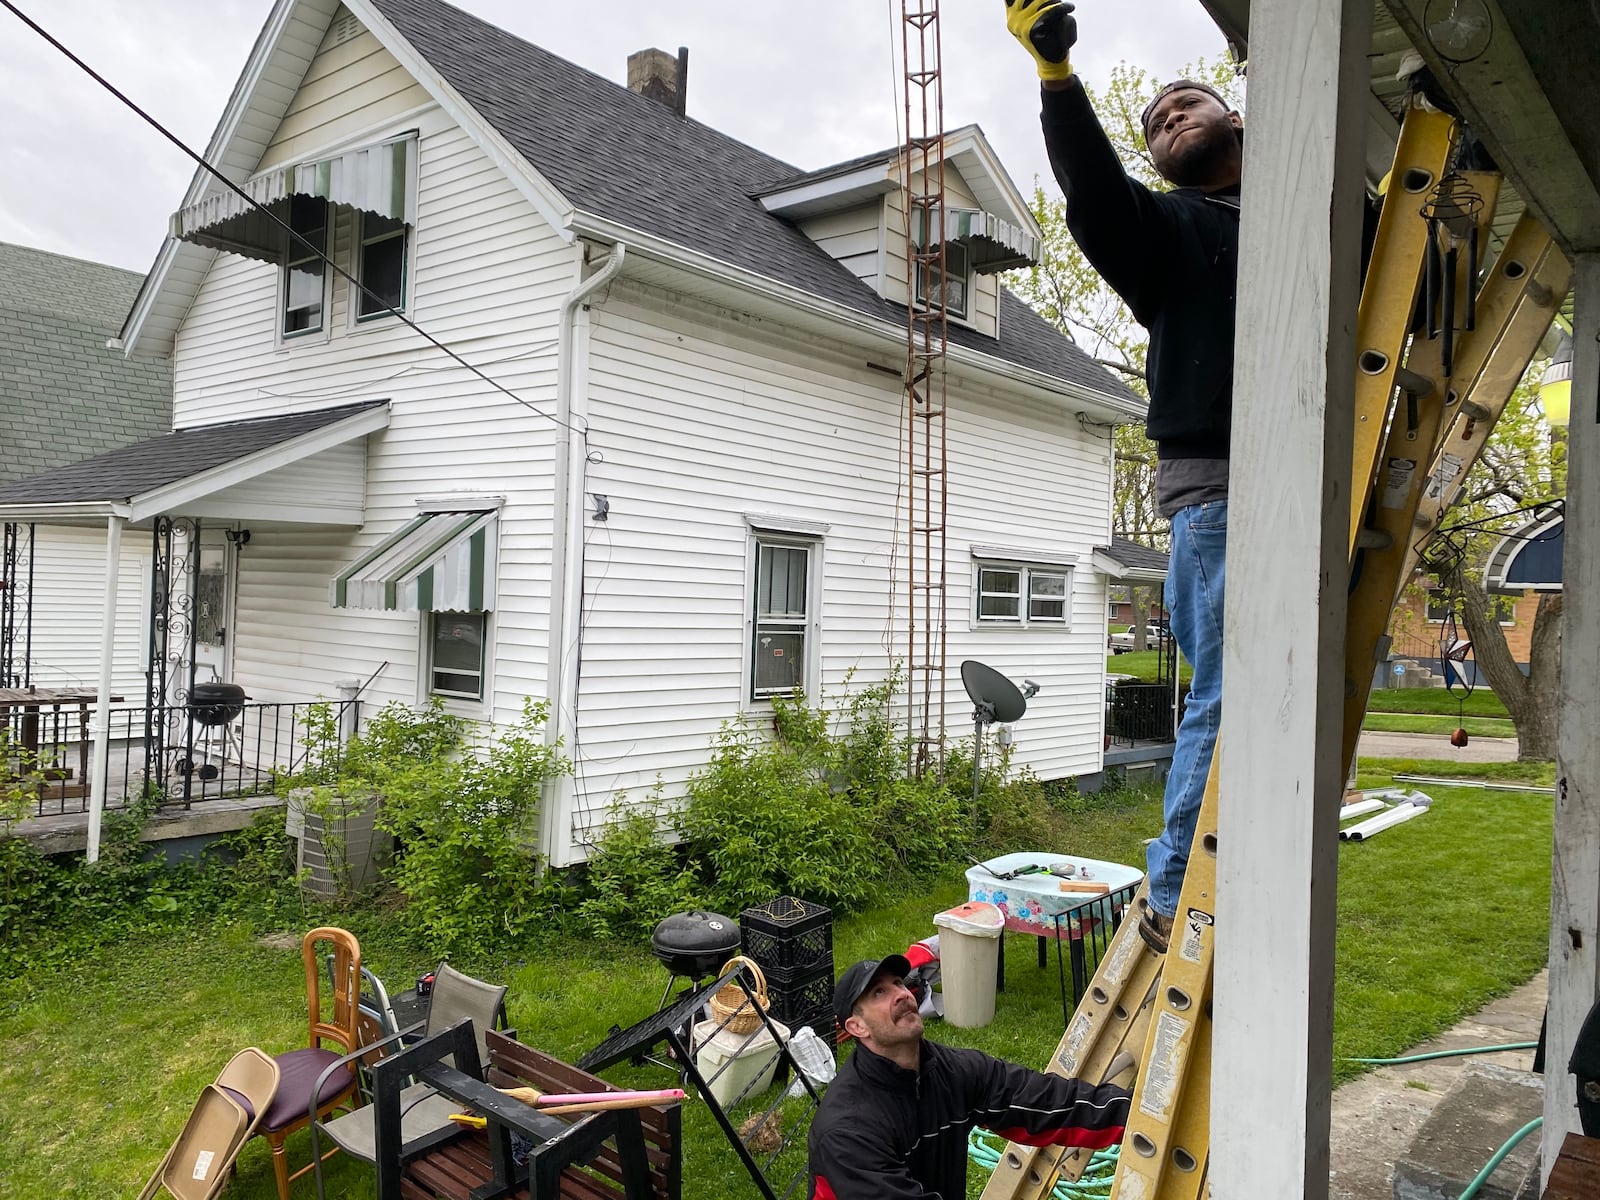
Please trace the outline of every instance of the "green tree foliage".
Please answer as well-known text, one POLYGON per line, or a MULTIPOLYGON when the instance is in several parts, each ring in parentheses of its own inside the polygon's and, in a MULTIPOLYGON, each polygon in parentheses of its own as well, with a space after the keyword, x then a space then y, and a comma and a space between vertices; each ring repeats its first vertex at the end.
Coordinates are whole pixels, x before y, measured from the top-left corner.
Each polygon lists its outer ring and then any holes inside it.
POLYGON ((1562 594, 1545 592, 1539 600, 1531 633, 1527 674, 1514 661, 1495 611, 1496 598, 1485 592, 1484 573, 1487 558, 1501 538, 1528 520, 1534 511, 1564 498, 1566 489, 1566 441, 1545 422, 1537 388, 1547 362, 1537 360, 1527 371, 1496 424, 1480 458, 1468 476, 1460 501, 1453 507, 1425 556, 1433 575, 1445 589, 1473 647, 1473 655, 1484 677, 1508 710, 1518 733, 1520 759, 1546 760, 1555 758, 1558 723, 1562 594))

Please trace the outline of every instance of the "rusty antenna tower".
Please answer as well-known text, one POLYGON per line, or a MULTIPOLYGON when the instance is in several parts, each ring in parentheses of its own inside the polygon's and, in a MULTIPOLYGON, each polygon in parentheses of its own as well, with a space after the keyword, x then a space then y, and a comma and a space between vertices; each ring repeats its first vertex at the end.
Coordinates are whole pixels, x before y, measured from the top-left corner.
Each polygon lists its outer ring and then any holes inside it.
POLYGON ((943 773, 945 743, 947 603, 947 534, 946 373, 947 341, 944 138, 941 43, 938 0, 901 0, 906 140, 902 151, 902 183, 906 206, 907 318, 906 397, 907 560, 908 642, 906 657, 911 774, 943 773))

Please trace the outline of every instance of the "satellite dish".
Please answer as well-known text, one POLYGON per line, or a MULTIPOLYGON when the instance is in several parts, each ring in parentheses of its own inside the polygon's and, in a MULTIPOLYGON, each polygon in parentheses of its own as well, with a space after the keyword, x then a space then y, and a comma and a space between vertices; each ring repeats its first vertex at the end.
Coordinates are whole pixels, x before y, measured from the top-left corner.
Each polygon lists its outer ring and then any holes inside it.
POLYGON ((966 660, 960 665, 961 677, 968 695, 975 705, 975 718, 981 725, 995 720, 1002 723, 1016 722, 1024 715, 1027 705, 1022 693, 1011 681, 992 668, 976 660, 966 660))
MULTIPOLYGON (((963 684, 974 705, 973 806, 973 821, 977 823, 977 807, 980 790, 984 727, 991 722, 1011 723, 1021 718, 1027 709, 1025 695, 1011 681, 989 666, 975 660, 964 660, 960 668, 963 684)), ((1027 680, 1027 696, 1036 693, 1039 686, 1027 680)))

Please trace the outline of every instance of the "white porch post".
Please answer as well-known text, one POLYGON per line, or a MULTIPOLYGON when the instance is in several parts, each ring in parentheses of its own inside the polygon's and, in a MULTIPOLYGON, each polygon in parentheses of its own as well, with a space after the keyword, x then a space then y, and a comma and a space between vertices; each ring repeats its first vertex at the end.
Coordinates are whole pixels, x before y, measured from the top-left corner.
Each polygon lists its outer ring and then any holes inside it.
POLYGON ((1551 907, 1550 966, 1542 1160, 1543 1181, 1547 1181, 1567 1131, 1578 1131, 1575 1079, 1566 1069, 1580 1026, 1600 991, 1600 765, 1600 571, 1600 365, 1600 255, 1586 253, 1576 259, 1571 408, 1568 431, 1568 477, 1563 592, 1562 663, 1551 907))
POLYGON ((93 740, 91 770, 92 774, 88 820, 86 860, 95 863, 99 856, 101 824, 108 791, 109 710, 114 658, 114 647, 122 533, 126 522, 126 517, 114 515, 108 518, 103 608, 100 641, 100 666, 92 730, 93 740))
POLYGON ((1217 1200, 1325 1200, 1328 1194, 1334 933, 1344 631, 1364 124, 1372 5, 1364 0, 1257 0, 1252 4, 1231 468, 1221 763, 1210 1180, 1217 1200))

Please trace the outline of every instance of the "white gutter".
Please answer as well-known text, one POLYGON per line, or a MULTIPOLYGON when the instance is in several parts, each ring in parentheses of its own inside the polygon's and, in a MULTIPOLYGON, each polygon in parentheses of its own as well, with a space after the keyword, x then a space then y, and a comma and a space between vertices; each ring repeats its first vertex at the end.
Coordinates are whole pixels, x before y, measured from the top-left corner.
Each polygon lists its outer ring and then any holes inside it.
MULTIPOLYGON (((568 659, 575 654, 582 599, 582 526, 588 446, 582 433, 587 430, 588 398, 585 373, 577 370, 579 316, 588 309, 587 299, 609 283, 621 271, 628 247, 618 240, 602 267, 568 294, 559 313, 556 430, 553 497, 550 618, 547 645, 546 687, 553 706, 545 728, 546 745, 574 745, 578 701, 576 662, 568 659)), ((544 788, 539 846, 552 865, 564 865, 567 850, 562 822, 572 787, 570 774, 548 782, 544 788)))
POLYGON ((112 518, 131 519, 131 505, 125 501, 104 500, 61 503, 24 503, 0 504, 0 521, 16 523, 49 524, 66 523, 80 524, 88 521, 104 521, 112 518))
POLYGON ((91 769, 92 777, 87 832, 86 861, 91 864, 98 861, 102 818, 108 790, 109 710, 114 658, 114 648, 122 533, 127 518, 122 515, 113 515, 107 521, 106 572, 103 593, 103 605, 100 641, 100 666, 95 709, 91 727, 93 741, 91 769))
POLYGON ((1356 817, 1365 816, 1381 811, 1388 807, 1384 801, 1376 798, 1369 798, 1342 806, 1339 812, 1338 820, 1342 822, 1356 817))
MULTIPOLYGON (((637 255, 648 256, 732 288, 854 330, 883 345, 905 349, 905 325, 892 324, 834 301, 829 301, 650 234, 643 233, 589 213, 576 213, 572 225, 576 232, 606 241, 626 242, 637 255)), ((981 375, 985 382, 1004 381, 1030 390, 1050 392, 1103 413, 1140 421, 1146 417, 1145 405, 1116 399, 1076 383, 951 343, 948 347, 948 359, 981 375)))

